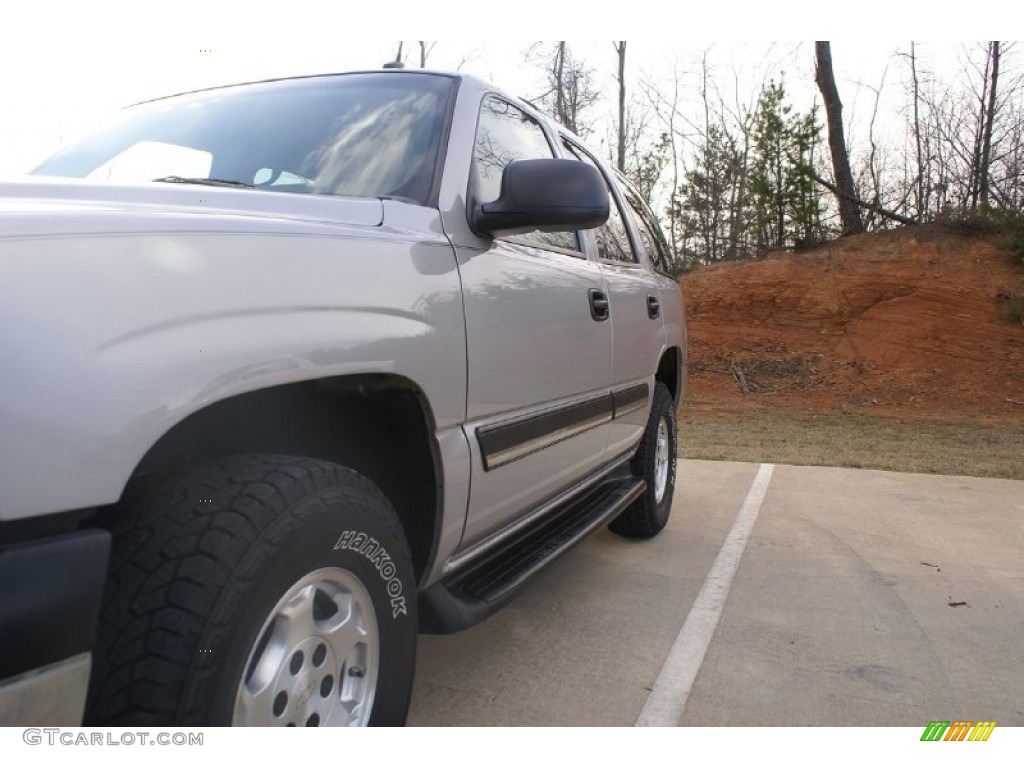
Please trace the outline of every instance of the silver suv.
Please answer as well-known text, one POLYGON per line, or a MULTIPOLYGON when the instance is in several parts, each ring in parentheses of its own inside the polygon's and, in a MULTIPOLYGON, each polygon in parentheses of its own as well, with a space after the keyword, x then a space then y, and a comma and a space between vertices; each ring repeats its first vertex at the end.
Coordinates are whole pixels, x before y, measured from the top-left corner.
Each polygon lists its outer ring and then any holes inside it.
POLYGON ((0 409, 0 724, 239 725, 368 725, 404 723, 410 699, 417 632, 449 633, 482 621, 509 599, 532 574, 601 525, 630 537, 653 537, 668 521, 675 479, 676 419, 685 368, 685 325, 674 257, 645 201, 589 148, 529 106, 465 74, 391 70, 271 81, 195 92, 130 107, 112 125, 55 155, 24 181, 0 184, 0 358, 5 362, 0 409))

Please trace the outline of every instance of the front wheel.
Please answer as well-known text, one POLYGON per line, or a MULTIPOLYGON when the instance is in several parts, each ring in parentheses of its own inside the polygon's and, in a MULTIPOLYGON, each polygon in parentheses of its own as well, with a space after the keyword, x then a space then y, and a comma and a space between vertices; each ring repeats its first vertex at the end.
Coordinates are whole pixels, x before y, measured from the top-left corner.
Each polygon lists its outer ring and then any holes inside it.
POLYGON ((262 455, 234 457, 186 474, 125 513, 125 522, 115 533, 111 569, 95 657, 88 715, 93 724, 310 726, 403 724, 408 709, 413 679, 416 632, 416 599, 411 559, 399 522, 386 497, 370 482, 351 470, 319 460, 262 455))
POLYGON ((634 538, 651 538, 664 528, 668 521, 671 509, 676 472, 677 428, 674 400, 665 384, 656 381, 650 416, 643 437, 632 462, 633 474, 646 480, 646 489, 643 495, 634 502, 609 525, 610 530, 625 537, 634 538))

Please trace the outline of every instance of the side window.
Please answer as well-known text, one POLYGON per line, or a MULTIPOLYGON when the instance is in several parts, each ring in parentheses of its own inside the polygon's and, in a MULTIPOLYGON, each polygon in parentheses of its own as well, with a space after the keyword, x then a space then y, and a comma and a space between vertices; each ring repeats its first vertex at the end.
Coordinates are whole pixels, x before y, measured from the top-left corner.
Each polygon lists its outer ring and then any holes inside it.
POLYGON ((566 142, 565 147, 576 158, 597 168, 604 179, 609 192, 610 211, 608 221, 601 227, 593 230, 597 245, 599 258, 615 262, 635 264, 638 260, 632 249, 630 241, 623 219, 622 213, 611 190, 606 176, 591 156, 581 149, 570 143, 566 142))
MULTIPOLYGON (((550 158, 555 157, 539 124, 522 110, 496 97, 488 96, 482 105, 474 153, 474 170, 477 196, 481 202, 491 202, 499 197, 502 174, 505 167, 515 160, 550 158)), ((542 232, 538 231, 515 236, 509 239, 522 239, 537 245, 555 247, 579 251, 576 234, 572 232, 542 232)))
POLYGON ((623 185, 626 200, 631 210, 634 224, 645 251, 655 270, 677 281, 682 270, 663 234, 655 216, 636 190, 628 185, 623 185))

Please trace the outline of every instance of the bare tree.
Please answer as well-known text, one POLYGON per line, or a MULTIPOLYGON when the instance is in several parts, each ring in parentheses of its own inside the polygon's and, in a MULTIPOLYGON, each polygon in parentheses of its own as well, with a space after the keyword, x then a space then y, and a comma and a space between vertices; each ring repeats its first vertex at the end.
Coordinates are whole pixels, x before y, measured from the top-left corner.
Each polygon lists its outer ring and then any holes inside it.
POLYGON ((978 174, 979 198, 981 205, 985 206, 989 205, 990 191, 990 171, 992 138, 996 109, 1000 56, 1000 41, 993 41, 989 43, 987 63, 989 64, 989 86, 985 116, 982 132, 982 143, 978 174))
POLYGON ((868 137, 869 149, 867 155, 860 160, 863 171, 855 181, 856 197, 861 200, 868 200, 872 204, 859 206, 863 208, 862 219, 865 229, 870 230, 894 220, 879 212, 887 210, 884 206, 894 207, 905 212, 910 199, 914 194, 914 184, 902 185, 889 183, 890 171, 893 167, 889 160, 890 155, 885 144, 881 143, 876 134, 876 124, 879 118, 879 106, 889 67, 885 66, 878 87, 865 83, 855 83, 860 87, 865 88, 874 93, 874 103, 868 127, 868 137), (859 182, 865 176, 867 181, 859 182))
POLYGON ((716 116, 713 120, 710 90, 711 73, 708 58, 708 51, 704 51, 701 60, 699 89, 703 106, 703 130, 697 161, 701 171, 689 174, 690 188, 703 187, 702 204, 687 206, 698 213, 695 220, 699 225, 708 260, 719 260, 722 255, 722 240, 723 218, 728 215, 725 203, 732 187, 735 149, 728 131, 716 116))
POLYGON ((916 45, 912 40, 909 58, 911 70, 913 93, 913 133, 915 144, 916 172, 914 182, 916 196, 915 205, 918 221, 928 213, 931 189, 928 180, 930 174, 923 148, 920 109, 920 83, 918 75, 916 45))
POLYGON ((608 145, 618 147, 619 139, 623 139, 625 164, 621 171, 633 184, 644 199, 654 205, 655 190, 659 185, 664 171, 670 161, 670 141, 667 131, 656 125, 653 105, 641 94, 634 93, 630 97, 625 111, 624 131, 617 125, 608 132, 608 145))
POLYGON ((541 65, 544 69, 547 82, 547 90, 537 99, 560 123, 574 133, 583 136, 590 130, 588 125, 583 122, 583 113, 597 101, 598 95, 594 88, 592 70, 574 56, 565 41, 559 41, 549 53, 543 55, 541 65))
POLYGON ((436 45, 436 42, 426 41, 417 41, 420 55, 420 61, 419 65, 421 69, 426 67, 428 57, 436 45))
POLYGON ((826 111, 829 141, 835 179, 835 185, 838 190, 837 197, 843 236, 863 231, 863 225, 855 199, 855 191, 844 134, 842 119, 842 106, 833 73, 830 46, 829 41, 819 41, 815 43, 816 57, 816 81, 822 94, 826 111))
POLYGON ((626 169, 626 86, 625 81, 626 41, 618 41, 614 43, 617 56, 618 70, 618 131, 617 154, 617 168, 624 173, 626 169))
POLYGON ((680 219, 682 204, 678 197, 681 174, 683 170, 681 159, 683 152, 682 144, 688 139, 682 127, 686 121, 679 108, 680 98, 680 70, 676 64, 671 79, 671 95, 666 95, 660 90, 661 83, 656 84, 647 79, 642 82, 642 87, 657 117, 664 127, 664 135, 667 136, 670 161, 672 171, 668 204, 665 209, 669 220, 669 233, 671 246, 683 255, 684 261, 692 261, 686 250, 680 219))
POLYGON ((973 121, 972 142, 970 158, 970 185, 969 204, 972 209, 978 207, 983 183, 982 178, 984 174, 982 157, 986 134, 989 123, 988 117, 992 103, 991 75, 993 61, 990 43, 986 48, 983 64, 976 66, 981 81, 972 87, 974 99, 977 103, 973 121))
POLYGON ((738 136, 737 146, 738 156, 738 172, 735 184, 732 185, 729 203, 729 230, 725 258, 732 261, 749 255, 749 249, 746 241, 750 170, 752 156, 757 102, 766 85, 763 78, 759 90, 754 92, 749 105, 740 105, 739 75, 734 69, 733 73, 735 106, 731 111, 725 106, 725 101, 719 96, 722 112, 723 126, 727 118, 735 125, 738 136))
POLYGON ((941 80, 919 76, 918 96, 920 104, 918 123, 921 140, 921 159, 919 164, 926 204, 918 215, 939 213, 947 208, 965 210, 988 206, 1019 209, 1021 201, 1022 171, 1020 160, 1024 149, 1021 145, 1024 124, 1024 75, 1020 70, 1014 45, 993 41, 980 46, 964 49, 965 58, 960 78, 941 80))

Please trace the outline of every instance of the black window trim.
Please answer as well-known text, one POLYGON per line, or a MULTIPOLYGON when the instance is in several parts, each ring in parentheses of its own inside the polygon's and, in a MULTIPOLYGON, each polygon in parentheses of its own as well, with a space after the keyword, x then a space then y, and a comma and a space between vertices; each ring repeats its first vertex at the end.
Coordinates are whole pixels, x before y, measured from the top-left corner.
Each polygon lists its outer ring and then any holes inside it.
MULTIPOLYGON (((584 260, 589 260, 588 255, 582 248, 574 249, 570 249, 533 240, 523 235, 512 234, 504 236, 494 237, 495 240, 523 247, 534 248, 546 252, 555 253, 572 257, 584 260)), ((578 230, 576 233, 577 244, 580 244, 580 234, 578 230)))
MULTIPOLYGON (((632 183, 622 175, 617 173, 622 190, 631 191, 648 216, 657 224, 657 217, 651 207, 632 183)), ((655 235, 661 234, 662 245, 666 250, 666 257, 672 264, 666 264, 666 269, 677 268, 681 274, 679 259, 674 249, 665 236, 659 224, 655 235)), ((679 276, 673 276, 669 271, 661 270, 652 255, 647 253, 647 249, 641 245, 641 249, 644 253, 651 270, 658 275, 678 283, 679 276)), ((627 197, 626 204, 632 213, 631 218, 643 212, 637 212, 627 197)), ((636 222, 630 221, 631 228, 638 228, 636 222)))
MULTIPOLYGON (((471 159, 469 176, 467 183, 466 198, 470 205, 477 205, 473 182, 476 177, 475 165, 476 161, 475 153, 476 141, 485 102, 491 97, 503 102, 519 110, 536 123, 547 143, 552 158, 560 157, 557 146, 553 146, 553 135, 546 123, 548 119, 538 113, 530 105, 497 90, 491 89, 482 92, 477 108, 476 123, 474 127, 474 153, 471 159)), ((593 261, 584 246, 581 230, 574 230, 577 248, 570 249, 529 239, 523 235, 517 234, 495 236, 493 240, 586 260, 593 261)))
MULTIPOLYGON (((626 208, 623 203, 622 196, 618 186, 620 179, 617 172, 610 174, 603 164, 592 151, 585 148, 580 140, 571 134, 560 132, 559 137, 563 144, 570 145, 589 157, 594 165, 601 173, 611 193, 613 202, 617 205, 635 260, 631 262, 627 262, 615 259, 605 258, 595 255, 595 260, 603 265, 619 267, 629 270, 651 269, 651 263, 647 256, 646 251, 642 246, 638 248, 637 244, 639 239, 634 231, 630 215, 623 215, 626 208)), ((562 146, 561 151, 567 151, 562 146)))
POLYGON ((439 145, 435 160, 435 166, 426 204, 427 208, 440 209, 440 195, 450 142, 452 128, 454 123, 456 106, 460 89, 463 83, 462 78, 443 75, 440 76, 449 76, 453 82, 449 89, 448 100, 439 140, 439 145))

